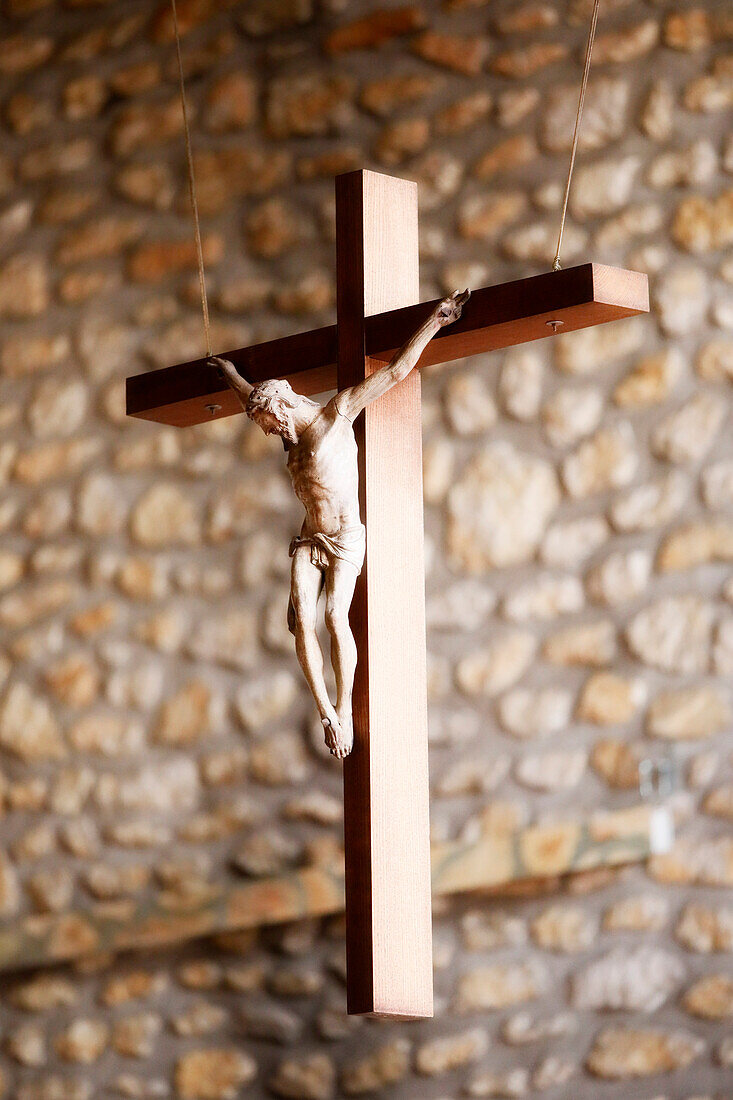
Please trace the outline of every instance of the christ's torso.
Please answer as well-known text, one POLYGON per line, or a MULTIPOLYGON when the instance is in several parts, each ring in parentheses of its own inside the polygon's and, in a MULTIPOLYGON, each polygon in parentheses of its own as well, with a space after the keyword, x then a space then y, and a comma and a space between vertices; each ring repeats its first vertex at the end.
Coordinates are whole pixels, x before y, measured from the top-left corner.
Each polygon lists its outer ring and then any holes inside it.
POLYGON ((297 444, 290 447, 288 453, 288 469, 295 493, 304 505, 306 515, 303 527, 303 534, 322 533, 333 536, 360 523, 358 491, 358 468, 357 447, 352 423, 329 404, 302 434, 297 444))

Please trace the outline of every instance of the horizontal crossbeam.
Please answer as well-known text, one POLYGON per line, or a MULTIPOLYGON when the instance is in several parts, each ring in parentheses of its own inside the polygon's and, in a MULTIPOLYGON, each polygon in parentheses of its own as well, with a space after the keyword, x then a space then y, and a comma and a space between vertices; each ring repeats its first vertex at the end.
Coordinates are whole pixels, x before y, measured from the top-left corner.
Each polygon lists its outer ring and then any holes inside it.
MULTIPOLYGON (((589 263, 571 268, 475 290, 459 321, 439 331, 427 348, 417 366, 423 367, 538 339, 603 323, 649 311, 648 279, 644 273, 589 263), (560 326, 550 326, 549 321, 562 321, 560 326)), ((237 398, 205 358, 127 378, 127 415, 177 426, 188 426, 242 411, 237 398)), ((287 378, 298 392, 308 395, 336 389, 337 327, 333 325, 223 353, 252 384, 268 378, 287 378)), ((438 303, 434 301, 377 314, 365 319, 365 355, 387 362, 438 303)))

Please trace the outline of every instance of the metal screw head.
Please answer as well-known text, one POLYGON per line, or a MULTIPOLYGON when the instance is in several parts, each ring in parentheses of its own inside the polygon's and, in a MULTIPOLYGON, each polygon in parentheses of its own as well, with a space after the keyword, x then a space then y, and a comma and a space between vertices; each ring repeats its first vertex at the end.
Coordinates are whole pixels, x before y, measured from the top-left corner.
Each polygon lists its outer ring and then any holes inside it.
POLYGON ((545 322, 546 326, 551 328, 554 334, 556 334, 560 328, 564 327, 564 321, 560 319, 553 319, 545 322))
POLYGON ((221 409, 221 405, 212 403, 205 406, 206 411, 212 416, 216 415, 221 409))

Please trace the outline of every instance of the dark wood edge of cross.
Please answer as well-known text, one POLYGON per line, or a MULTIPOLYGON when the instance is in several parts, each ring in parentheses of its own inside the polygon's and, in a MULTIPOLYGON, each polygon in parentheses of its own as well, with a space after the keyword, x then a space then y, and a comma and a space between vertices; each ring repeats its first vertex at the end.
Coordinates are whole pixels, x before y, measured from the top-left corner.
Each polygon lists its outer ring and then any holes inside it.
MULTIPOLYGON (((459 322, 439 331, 422 356, 419 367, 450 361, 650 311, 647 274, 588 262, 575 267, 474 290, 459 322)), ((188 426, 242 411, 238 399, 205 358, 126 378, 127 415, 177 426, 188 426)), ((336 389, 337 325, 332 325, 223 353, 252 384, 273 377, 287 378, 298 392, 308 395, 336 389)), ((365 355, 387 362, 436 305, 438 300, 373 315, 365 320, 365 355)))

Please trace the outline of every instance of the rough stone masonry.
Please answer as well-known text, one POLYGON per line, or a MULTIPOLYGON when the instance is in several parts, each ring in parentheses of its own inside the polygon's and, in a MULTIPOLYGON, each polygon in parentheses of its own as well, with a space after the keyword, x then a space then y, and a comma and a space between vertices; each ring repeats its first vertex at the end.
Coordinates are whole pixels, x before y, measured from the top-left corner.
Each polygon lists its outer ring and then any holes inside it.
MULTIPOLYGON (((577 816, 634 802, 640 758, 671 753, 680 772, 675 852, 645 866, 539 881, 505 895, 442 903, 436 914, 437 1019, 424 1025, 386 1025, 345 1018, 341 921, 301 924, 113 960, 99 955, 82 915, 64 922, 57 946, 86 952, 79 965, 3 976, 0 1094, 20 1100, 386 1096, 730 1100, 733 1011, 733 790, 730 687, 733 670, 733 139, 733 20, 725 0, 604 0, 563 259, 597 259, 650 272, 653 315, 425 372, 425 463, 434 835, 438 838, 577 816)), ((2 757, 1 936, 12 937, 20 919, 84 910, 93 901, 117 908, 164 887, 185 928, 186 903, 223 883, 329 857, 340 840, 340 774, 311 728, 285 625, 288 538, 296 516, 276 448, 240 417, 180 432, 124 418, 123 376, 201 354, 202 344, 169 7, 136 0, 5 0, 0 31, 0 483, 0 746, 2 757)), ((222 350, 333 319, 333 173, 369 165, 419 180, 424 297, 546 270, 552 257, 591 0, 427 0, 378 6, 361 0, 179 0, 216 347, 222 350)))

